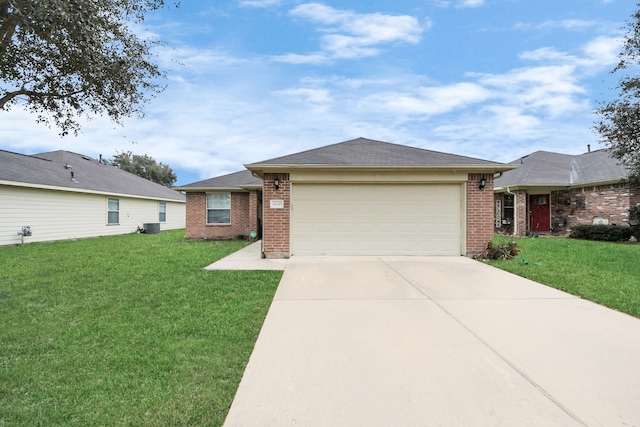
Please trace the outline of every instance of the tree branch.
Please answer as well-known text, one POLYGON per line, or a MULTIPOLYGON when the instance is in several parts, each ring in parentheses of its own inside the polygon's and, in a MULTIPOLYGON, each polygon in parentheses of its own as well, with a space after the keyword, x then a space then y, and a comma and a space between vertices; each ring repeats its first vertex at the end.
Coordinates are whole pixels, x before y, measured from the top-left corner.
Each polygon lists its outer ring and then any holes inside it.
MULTIPOLYGON (((18 24, 18 19, 16 19, 14 12, 10 12, 11 5, 6 1, 0 1, 0 17, 2 17, 0 28, 0 56, 6 55, 6 52, 16 31, 18 24)), ((22 6, 22 2, 18 2, 18 7, 22 6)))
POLYGON ((15 91, 6 93, 5 95, 0 98, 0 110, 5 108, 3 107, 17 96, 24 95, 30 97, 45 98, 43 97, 58 98, 65 98, 79 94, 84 92, 83 90, 79 90, 63 94, 49 92, 43 93, 22 89, 15 91))

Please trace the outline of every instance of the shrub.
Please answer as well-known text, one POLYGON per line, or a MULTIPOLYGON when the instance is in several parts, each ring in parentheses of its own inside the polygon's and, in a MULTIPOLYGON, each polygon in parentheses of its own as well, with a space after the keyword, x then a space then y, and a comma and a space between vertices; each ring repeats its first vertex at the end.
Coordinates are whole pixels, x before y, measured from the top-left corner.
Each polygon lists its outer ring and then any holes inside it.
POLYGON ((481 253, 473 257, 474 259, 479 260, 488 260, 507 259, 511 259, 515 257, 519 254, 519 246, 516 242, 512 242, 503 244, 494 245, 494 243, 490 241, 487 245, 486 249, 481 253))
POLYGON ((605 241, 627 241, 632 236, 633 232, 630 227, 623 226, 603 225, 579 225, 572 228, 571 232, 569 237, 579 239, 605 241))

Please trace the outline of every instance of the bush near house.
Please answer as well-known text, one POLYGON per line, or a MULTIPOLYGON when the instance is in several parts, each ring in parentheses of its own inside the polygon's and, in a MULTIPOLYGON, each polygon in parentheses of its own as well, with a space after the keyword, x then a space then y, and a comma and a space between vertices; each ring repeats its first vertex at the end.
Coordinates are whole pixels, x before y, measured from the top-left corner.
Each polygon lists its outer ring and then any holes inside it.
POLYGON ((634 231, 632 228, 624 226, 602 225, 578 225, 573 227, 569 237, 577 239, 603 241, 608 241, 612 242, 619 241, 627 241, 634 235, 634 231))

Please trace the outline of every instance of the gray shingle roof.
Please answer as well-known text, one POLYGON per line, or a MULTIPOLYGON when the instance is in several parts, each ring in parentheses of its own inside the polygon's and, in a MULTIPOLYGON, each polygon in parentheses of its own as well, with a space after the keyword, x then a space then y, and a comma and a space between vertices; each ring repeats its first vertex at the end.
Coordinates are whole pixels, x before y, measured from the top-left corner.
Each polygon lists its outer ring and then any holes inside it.
POLYGON ((206 189, 217 190, 238 190, 248 188, 262 188, 262 179, 254 177, 249 170, 244 170, 204 180, 178 187, 176 189, 187 191, 208 190, 206 189))
POLYGON ((250 169, 276 165, 281 166, 325 166, 334 167, 365 166, 378 166, 382 167, 397 166, 401 167, 412 166, 478 166, 482 167, 505 166, 504 164, 468 157, 417 148, 362 138, 356 139, 288 155, 246 165, 250 169))
POLYGON ((90 157, 66 151, 56 151, 31 155, 26 155, 0 150, 0 181, 66 188, 78 191, 95 192, 136 196, 164 200, 185 201, 185 197, 181 193, 112 166, 105 165, 90 157))
POLYGON ((518 164, 519 168, 506 172, 495 181, 495 187, 538 186, 575 186, 591 184, 602 182, 612 182, 626 178, 628 174, 628 170, 609 154, 608 150, 599 150, 579 155, 572 155, 543 151, 538 151, 515 161, 511 164, 518 164))

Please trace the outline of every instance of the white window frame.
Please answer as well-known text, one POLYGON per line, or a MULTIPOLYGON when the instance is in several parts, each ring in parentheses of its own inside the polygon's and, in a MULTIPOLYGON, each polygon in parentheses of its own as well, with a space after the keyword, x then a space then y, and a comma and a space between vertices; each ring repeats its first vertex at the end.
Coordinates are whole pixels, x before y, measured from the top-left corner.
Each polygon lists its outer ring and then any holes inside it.
POLYGON ((107 198, 107 225, 119 225, 119 215, 120 211, 119 206, 119 199, 117 198, 107 198), (115 208, 117 209, 113 209, 112 205, 112 201, 115 202, 115 208), (115 214, 115 222, 113 221, 112 220, 112 214, 115 214))
POLYGON ((206 225, 231 225, 231 197, 232 197, 230 192, 226 192, 222 193, 206 193, 206 225), (228 216, 222 218, 228 218, 227 222, 218 221, 210 222, 210 211, 228 211, 228 216))
POLYGON ((166 202, 159 202, 158 208, 159 210, 159 222, 163 223, 166 222, 167 208, 166 202))

